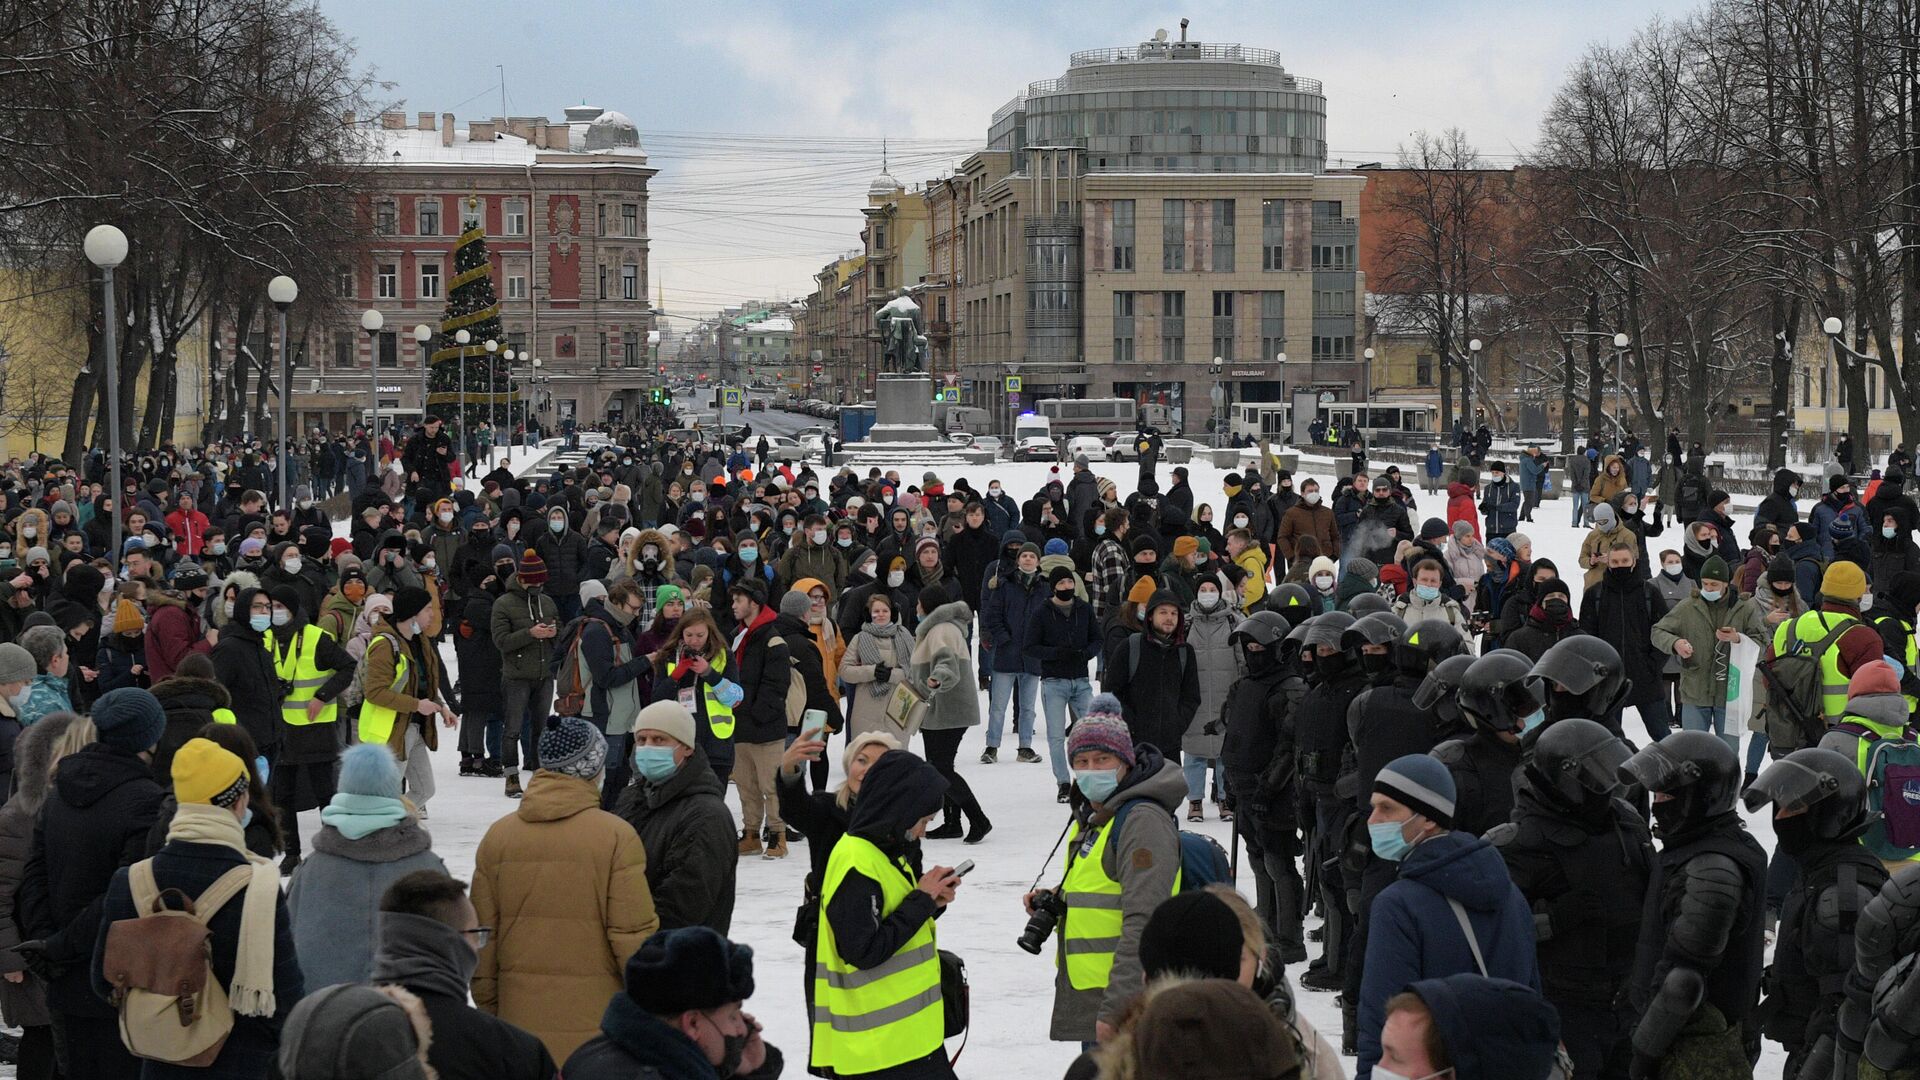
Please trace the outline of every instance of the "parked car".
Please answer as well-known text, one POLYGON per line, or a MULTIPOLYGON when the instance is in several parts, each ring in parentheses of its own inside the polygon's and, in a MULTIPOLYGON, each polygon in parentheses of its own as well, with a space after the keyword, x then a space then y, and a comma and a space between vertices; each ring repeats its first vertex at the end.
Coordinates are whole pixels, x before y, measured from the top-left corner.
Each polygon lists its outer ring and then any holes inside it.
POLYGON ((1084 455, 1091 461, 1105 462, 1109 460, 1109 449, 1099 436, 1077 436, 1069 440, 1066 451, 1067 458, 1076 460, 1079 456, 1084 455))
POLYGON ((1005 440, 998 436, 990 435, 974 435, 970 444, 971 448, 988 450, 992 452, 996 460, 1005 456, 1006 447, 1005 440))
POLYGON ((747 411, 766 411, 768 404, 765 398, 753 397, 748 400, 747 407, 747 411))
POLYGON ((1056 462, 1060 460, 1059 449, 1050 439, 1043 436, 1029 436, 1020 440, 1012 455, 1013 461, 1039 461, 1056 462))

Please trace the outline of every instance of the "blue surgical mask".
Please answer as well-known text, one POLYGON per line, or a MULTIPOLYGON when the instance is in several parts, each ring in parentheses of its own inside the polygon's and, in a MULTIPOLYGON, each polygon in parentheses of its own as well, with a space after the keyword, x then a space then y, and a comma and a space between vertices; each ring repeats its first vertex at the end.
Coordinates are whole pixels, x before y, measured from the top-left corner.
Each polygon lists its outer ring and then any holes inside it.
POLYGON ((1429 602, 1439 599, 1440 590, 1437 586, 1416 585, 1414 590, 1419 599, 1429 602))
POLYGON ((249 625, 255 632, 265 633, 271 625, 271 614, 254 613, 249 616, 249 625))
POLYGON ((1710 603, 1716 602, 1724 595, 1723 590, 1710 590, 1702 588, 1699 593, 1700 598, 1710 603))
POLYGON ((1119 770, 1073 770, 1075 784, 1088 798, 1097 803, 1103 803, 1116 792, 1119 784, 1119 770))
POLYGON ((1522 734, 1530 733, 1539 727, 1545 722, 1546 716, 1544 709, 1539 709, 1522 719, 1521 730, 1522 734))
POLYGON ((565 531, 567 524, 564 519, 549 519, 549 530, 555 533, 560 533, 565 531))
POLYGON ((758 557, 758 553, 757 548, 751 547, 742 547, 738 553, 742 562, 750 564, 756 562, 758 557))
POLYGON ((1370 844, 1374 853, 1383 859, 1394 862, 1400 861, 1412 845, 1405 838, 1403 832, 1405 821, 1369 823, 1368 827, 1370 844))
POLYGON ((1880 531, 1884 538, 1890 539, 1894 538, 1898 530, 1894 527, 1882 527, 1880 531))
POLYGON ((249 826, 254 816, 254 812, 250 805, 244 813, 241 819, 241 823, 243 830, 249 826))
POLYGON ((1104 536, 1107 530, 1105 524, 1096 524, 1094 527, 1094 534, 1097 536, 1104 536))
POLYGON ((270 764, 267 758, 263 755, 255 758, 256 773, 263 788, 269 783, 271 773, 270 764))
POLYGON ((668 747, 640 746, 634 750, 634 769, 649 782, 660 783, 670 778, 677 772, 678 766, 674 760, 674 750, 668 747))

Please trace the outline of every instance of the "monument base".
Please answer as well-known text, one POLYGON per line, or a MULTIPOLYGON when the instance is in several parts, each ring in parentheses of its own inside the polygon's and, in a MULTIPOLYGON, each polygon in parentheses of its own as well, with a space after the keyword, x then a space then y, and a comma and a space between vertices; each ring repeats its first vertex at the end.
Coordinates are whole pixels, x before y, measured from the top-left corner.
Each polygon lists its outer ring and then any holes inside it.
POLYGON ((922 374, 883 374, 876 377, 875 422, 866 439, 869 444, 942 444, 947 442, 933 423, 932 398, 933 382, 930 376, 922 374))

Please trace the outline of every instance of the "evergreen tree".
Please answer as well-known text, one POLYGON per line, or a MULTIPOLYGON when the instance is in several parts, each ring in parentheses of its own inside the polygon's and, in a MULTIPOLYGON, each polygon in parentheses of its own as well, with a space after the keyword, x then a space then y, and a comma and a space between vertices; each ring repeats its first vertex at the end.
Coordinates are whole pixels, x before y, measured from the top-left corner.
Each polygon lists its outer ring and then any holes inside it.
POLYGON ((510 431, 521 411, 514 392, 510 366, 503 357, 506 342, 492 280, 492 268, 476 199, 469 197, 463 205, 463 229, 456 246, 452 271, 447 283, 447 303, 429 373, 428 411, 450 419, 451 433, 463 457, 469 455, 473 434, 503 419, 510 431), (465 346, 457 344, 455 334, 464 328, 471 338, 465 346), (489 339, 498 343, 498 350, 490 354, 484 346, 489 339))

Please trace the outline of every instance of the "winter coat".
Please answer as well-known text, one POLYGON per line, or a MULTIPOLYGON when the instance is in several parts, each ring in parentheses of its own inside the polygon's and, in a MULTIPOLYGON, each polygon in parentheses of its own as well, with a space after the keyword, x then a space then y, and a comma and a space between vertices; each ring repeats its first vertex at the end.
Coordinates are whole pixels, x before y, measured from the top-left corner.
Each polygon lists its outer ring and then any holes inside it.
POLYGON ((585 716, 605 728, 609 734, 626 734, 644 703, 651 700, 651 667, 644 653, 635 648, 637 636, 636 619, 624 623, 609 612, 603 599, 597 598, 586 604, 579 630, 580 656, 590 680, 585 716))
POLYGON ((1106 656, 1103 689, 1114 694, 1122 702, 1124 718, 1137 743, 1149 742, 1157 746, 1178 747, 1199 709, 1201 698, 1198 669, 1191 647, 1176 638, 1163 638, 1149 629, 1124 636, 1106 656), (1131 661, 1133 638, 1139 638, 1139 659, 1137 668, 1131 661))
MULTIPOLYGON (((596 1016, 599 1027, 594 1036, 563 1062, 566 1080, 713 1080, 718 1074, 699 1045, 675 1027, 647 1012, 625 994, 616 994, 596 1016)), ((767 1063, 754 1073, 736 1073, 737 1080, 770 1080, 783 1072, 785 1058, 773 1045, 767 1045, 767 1063)))
POLYGON ((1407 510, 1397 499, 1390 496, 1385 499, 1370 498, 1359 510, 1350 553, 1368 559, 1380 567, 1393 564, 1395 551, 1402 540, 1412 540, 1415 535, 1407 510))
POLYGON ((1599 468, 1595 470, 1589 492, 1592 502, 1596 504, 1610 500, 1617 494, 1628 489, 1628 479, 1624 459, 1616 455, 1607 455, 1601 462, 1599 468), (1619 466, 1618 475, 1613 475, 1610 471, 1613 466, 1619 466))
POLYGON ((452 927, 426 916, 387 912, 381 916, 370 982, 380 985, 400 985, 415 995, 423 1006, 433 1034, 426 1058, 441 1080, 555 1080, 556 1068, 544 1045, 535 1037, 468 1004, 467 974, 471 969, 471 951, 466 938, 452 927))
POLYGON ((579 586, 584 577, 589 550, 586 538, 571 528, 558 534, 543 526, 531 545, 547 565, 548 578, 545 587, 552 596, 572 596, 577 594, 579 586))
POLYGON ((776 612, 771 608, 762 608, 755 621, 736 636, 730 653, 736 674, 731 676, 744 692, 743 700, 733 709, 736 720, 734 743, 749 745, 783 741, 788 729, 785 699, 790 682, 792 649, 812 647, 810 642, 787 643, 773 628, 776 612))
POLYGON ((1541 984, 1534 944, 1534 918, 1528 902, 1513 883, 1497 850, 1483 840, 1463 833, 1444 833, 1415 844, 1399 864, 1397 879, 1374 897, 1358 1002, 1358 1073, 1368 1074, 1380 1057, 1380 1032, 1384 1023, 1386 1002, 1413 981, 1478 971, 1477 961, 1450 902, 1458 902, 1466 913, 1488 975, 1539 989, 1541 984))
POLYGON ((1547 649, 1562 640, 1585 633, 1578 621, 1570 614, 1564 622, 1556 623, 1546 619, 1536 603, 1520 626, 1502 637, 1502 646, 1519 652, 1537 662, 1547 649))
POLYGON ((1186 645, 1192 650, 1201 700, 1180 741, 1181 753, 1207 759, 1219 758, 1224 740, 1224 725, 1219 722, 1229 692, 1234 683, 1247 675, 1240 651, 1230 640, 1245 617, 1223 598, 1210 612, 1196 604, 1190 608, 1187 617, 1186 645), (1213 734, 1206 731, 1213 724, 1213 734))
POLYGON ((1715 640, 1715 629, 1731 626, 1764 648, 1771 640, 1771 632, 1751 599, 1724 595, 1716 602, 1708 603, 1697 594, 1679 604, 1653 626, 1651 642, 1664 653, 1678 656, 1673 645, 1682 638, 1693 644, 1693 657, 1680 659, 1680 699, 1683 705, 1724 706, 1727 700, 1728 655, 1733 645, 1715 640))
POLYGON ((530 631, 536 624, 545 623, 559 627, 558 609, 552 596, 571 593, 550 593, 544 588, 528 588, 516 577, 508 582, 502 595, 495 600, 489 614, 489 630, 491 638, 501 657, 500 675, 502 679, 537 682, 550 677, 554 651, 562 639, 560 635, 545 639, 535 638, 530 631))
MULTIPOLYGON (((25 964, 14 948, 27 938, 13 904, 30 859, 35 822, 51 783, 46 769, 56 734, 45 728, 39 735, 28 735, 16 741, 14 750, 20 787, 0 810, 0 973, 25 972, 25 964)), ((22 983, 0 982, 0 1010, 11 1027, 42 1026, 51 1022, 46 999, 46 985, 38 976, 28 975, 22 983)))
POLYGON ((228 690, 235 715, 262 753, 271 759, 275 754, 285 728, 281 713, 282 690, 261 634, 252 630, 242 613, 247 612, 253 593, 242 589, 235 604, 236 618, 220 631, 220 639, 210 653, 217 679, 228 690))
POLYGON ((738 834, 734 817, 725 802, 726 790, 703 752, 697 748, 666 782, 655 784, 638 775, 620 795, 615 812, 632 826, 641 840, 646 861, 645 876, 661 931, 699 924, 726 936, 734 909, 738 834))
MULTIPOLYGON (((294 651, 295 643, 304 657, 309 656, 317 669, 327 673, 325 682, 314 690, 314 699, 326 703, 335 702, 354 682, 358 662, 338 641, 323 633, 317 635, 318 647, 308 652, 303 641, 307 619, 296 611, 289 623, 270 632, 274 640, 268 652, 270 662, 283 663, 294 651)), ((336 706, 334 722, 283 726, 282 748, 277 763, 330 765, 346 743, 344 720, 336 706)), ((295 811, 309 809, 315 804, 290 807, 295 811)), ((320 800, 331 797, 330 789, 320 800)))
POLYGON ((1849 500, 1843 505, 1830 493, 1818 501, 1810 511, 1809 520, 1816 530, 1820 557, 1826 559, 1833 558, 1833 541, 1831 530, 1835 518, 1845 515, 1854 519, 1854 536, 1868 533, 1866 510, 1858 501, 1849 500))
POLYGON ((951 566, 960 583, 960 595, 955 599, 964 599, 972 610, 978 611, 981 600, 981 590, 988 566, 998 558, 999 550, 995 535, 984 526, 980 528, 964 527, 947 540, 942 558, 943 564, 951 566))
POLYGON ((629 823, 600 808, 600 792, 592 781, 545 771, 536 772, 514 812, 490 825, 476 852, 471 896, 480 924, 495 928, 491 941, 481 952, 471 987, 476 1006, 538 1036, 558 1061, 596 1034, 596 1021, 611 997, 622 996, 625 962, 659 926, 646 877, 646 851, 629 823))
POLYGON ((1295 559, 1295 540, 1301 536, 1313 536, 1319 544, 1321 554, 1337 560, 1340 552, 1340 535, 1333 510, 1323 504, 1312 506, 1301 500, 1281 515, 1276 544, 1283 558, 1290 563, 1295 559))
POLYGON ((153 755, 153 771, 155 776, 170 776, 171 761, 177 750, 215 720, 215 710, 231 708, 232 700, 228 691, 219 681, 177 676, 155 683, 151 690, 166 712, 166 726, 153 755))
POLYGON ((1037 571, 1031 580, 1024 580, 1018 571, 997 563, 983 587, 981 622, 983 647, 990 651, 991 671, 998 673, 1023 673, 1029 671, 1025 650, 1027 627, 1034 606, 1048 602, 1050 591, 1037 571))
POLYGON ((396 716, 386 744, 398 759, 404 761, 407 755, 405 735, 409 726, 416 726, 429 752, 438 748, 438 725, 416 711, 423 699, 442 700, 443 678, 438 650, 431 641, 415 638, 422 646, 416 653, 383 616, 373 623, 374 634, 365 651, 362 676, 365 693, 363 704, 368 703, 395 710, 396 716), (406 659, 405 677, 396 680, 397 659, 404 652, 406 659))
POLYGON ((1579 622, 1582 629, 1611 645, 1622 658, 1625 673, 1633 684, 1625 706, 1646 707, 1667 694, 1662 676, 1670 660, 1652 644, 1652 627, 1666 615, 1670 607, 1660 587, 1629 575, 1625 577, 1606 576, 1598 587, 1584 591, 1579 606, 1579 622))
POLYGON ((1050 585, 1045 600, 1034 605, 1028 617, 1024 652, 1028 660, 1028 672, 1044 678, 1061 679, 1083 679, 1088 677, 1088 662, 1100 652, 1100 636, 1090 604, 1077 600, 1065 612, 1053 602, 1050 585))
POLYGON ((1567 483, 1569 491, 1584 492, 1590 493, 1594 475, 1593 460, 1583 452, 1573 454, 1568 457, 1566 468, 1567 483))
POLYGON ((1771 525, 1784 535, 1786 528, 1800 519, 1791 490, 1800 483, 1800 477, 1793 470, 1782 468, 1774 473, 1771 492, 1758 506, 1751 525, 1756 529, 1764 525, 1771 525))
POLYGON ((1450 536, 1452 527, 1457 522, 1466 521, 1471 527, 1473 537, 1477 540, 1481 538, 1481 528, 1473 485, 1460 481, 1454 481, 1448 485, 1446 490, 1448 495, 1446 519, 1450 536))
POLYGON ((908 682, 914 638, 910 630, 896 624, 890 634, 881 635, 869 622, 851 641, 839 670, 841 679, 851 688, 843 698, 847 720, 846 736, 850 739, 871 732, 887 731, 897 735, 905 742, 913 732, 900 732, 886 717, 886 710, 892 694, 878 695, 873 691, 879 679, 880 662, 890 666, 884 684, 892 686, 908 682), (868 651, 879 657, 878 664, 867 664, 863 658, 868 651))
POLYGON ((981 719, 976 677, 965 631, 971 617, 965 602, 956 600, 936 608, 921 620, 915 630, 915 642, 910 661, 909 681, 927 698, 928 706, 921 730, 956 730, 978 725, 981 719))
POLYGON ((777 597, 793 587, 796 582, 809 578, 817 579, 827 587, 829 600, 838 593, 847 575, 848 567, 831 543, 815 546, 802 528, 795 531, 792 544, 775 562, 775 580, 769 596, 777 597))
POLYGON ((1486 483, 1478 506, 1486 518, 1486 532, 1488 536, 1505 535, 1513 531, 1517 527, 1522 498, 1520 487, 1510 478, 1486 483))
POLYGON ((54 711, 73 711, 70 693, 70 683, 66 677, 47 674, 38 674, 30 681, 26 703, 19 709, 17 718, 21 727, 30 727, 54 711))
POLYGON ((500 653, 491 634, 491 614, 498 597, 492 591, 475 589, 459 608, 459 616, 453 626, 453 644, 461 678, 461 703, 464 713, 483 716, 497 712, 502 706, 500 653))
POLYGON ((152 683, 156 684, 170 677, 185 656, 195 653, 211 653, 213 646, 205 639, 205 628, 196 607, 172 595, 155 590, 149 590, 145 650, 148 675, 152 683))
MULTIPOLYGON (((817 709, 827 714, 829 730, 840 731, 844 726, 841 703, 835 695, 834 677, 827 674, 822 649, 808 646, 810 642, 817 646, 818 642, 810 625, 789 615, 781 614, 773 624, 774 631, 788 644, 794 670, 801 674, 807 690, 807 710, 817 709)), ((733 760, 730 744, 722 760, 729 763, 733 760)), ((677 699, 677 688, 672 696, 677 699)))
POLYGON ((322 824, 290 882, 285 900, 301 971, 309 991, 336 984, 366 981, 371 975, 380 901, 388 887, 407 874, 424 870, 446 872, 445 864, 431 849, 431 836, 411 815, 400 823, 352 840, 329 824, 322 824))
POLYGON ((1414 590, 1410 590, 1392 603, 1392 612, 1409 625, 1423 621, 1439 621, 1450 625, 1465 637, 1469 635, 1467 616, 1459 603, 1444 593, 1432 601, 1423 601, 1414 590))
POLYGON ((1871 557, 1869 580, 1878 596, 1885 597, 1896 574, 1911 571, 1920 571, 1920 546, 1916 546, 1909 531, 1897 529, 1893 539, 1884 538, 1877 525, 1869 534, 1867 542, 1871 557))
POLYGON ((1523 492, 1538 492, 1542 490, 1548 473, 1549 460, 1544 454, 1536 455, 1523 453, 1517 458, 1518 480, 1523 492))

